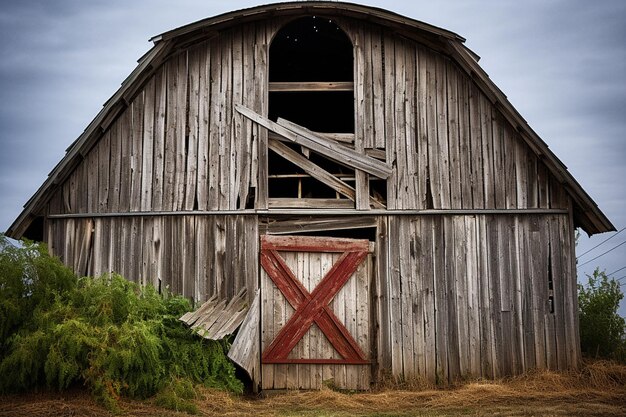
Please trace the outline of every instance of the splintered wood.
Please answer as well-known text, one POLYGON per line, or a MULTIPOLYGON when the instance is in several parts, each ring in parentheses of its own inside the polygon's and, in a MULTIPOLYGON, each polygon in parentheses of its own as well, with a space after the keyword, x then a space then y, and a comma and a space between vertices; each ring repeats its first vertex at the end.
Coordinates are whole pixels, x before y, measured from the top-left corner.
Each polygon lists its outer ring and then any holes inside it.
POLYGON ((212 297, 198 308, 195 312, 190 312, 186 313, 179 319, 196 331, 197 334, 207 339, 218 340, 226 336, 234 333, 244 320, 249 308, 247 301, 247 292, 244 287, 237 295, 229 301, 225 299, 219 300, 216 295, 212 297))

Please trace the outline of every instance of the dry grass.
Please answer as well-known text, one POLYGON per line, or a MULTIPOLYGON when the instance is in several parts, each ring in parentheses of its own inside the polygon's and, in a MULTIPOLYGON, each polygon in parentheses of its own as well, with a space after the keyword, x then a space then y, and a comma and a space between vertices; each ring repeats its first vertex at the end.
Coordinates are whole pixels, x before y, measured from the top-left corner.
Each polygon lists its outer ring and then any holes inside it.
MULTIPOLYGON (((543 415, 578 416, 599 415, 626 416, 626 366, 604 361, 587 362, 579 372, 564 372, 538 371, 522 376, 493 381, 479 380, 463 382, 444 389, 434 387, 422 381, 405 381, 401 384, 385 381, 384 386, 367 393, 342 393, 326 388, 320 391, 294 391, 263 398, 235 396, 215 390, 201 390, 201 397, 197 402, 201 416, 252 416, 256 417, 275 416, 424 416, 468 415, 543 415)), ((65 393, 30 394, 0 398, 0 415, 37 417, 54 415, 65 416, 81 415, 108 416, 107 412, 93 402, 84 391, 78 390, 65 393)), ((125 401, 121 403, 125 416, 184 415, 156 407, 149 401, 125 401)))

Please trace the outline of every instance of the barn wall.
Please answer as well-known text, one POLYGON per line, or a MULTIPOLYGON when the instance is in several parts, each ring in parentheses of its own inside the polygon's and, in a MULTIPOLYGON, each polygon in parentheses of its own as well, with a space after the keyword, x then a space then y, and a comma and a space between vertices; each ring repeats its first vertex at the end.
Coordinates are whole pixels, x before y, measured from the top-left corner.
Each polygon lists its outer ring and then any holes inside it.
POLYGON ((266 143, 266 131, 234 113, 234 103, 240 103, 262 114, 266 114, 267 100, 266 93, 268 40, 276 29, 276 25, 270 21, 251 23, 226 30, 212 38, 186 48, 171 57, 161 66, 119 117, 108 128, 99 141, 55 194, 49 206, 49 213, 100 213, 146 211, 232 210, 246 207, 247 198, 254 198, 257 191, 259 143, 266 143))
MULTIPOLYGON (((233 27, 212 38, 184 48, 165 62, 98 142, 54 195, 48 209, 49 214, 143 211, 233 210, 243 208, 266 207, 263 175, 266 157, 266 131, 232 110, 235 103, 241 103, 261 114, 267 114, 267 50, 271 38, 284 20, 271 20, 233 27)), ((568 208, 567 197, 562 187, 486 96, 467 75, 445 55, 375 25, 344 18, 339 21, 355 44, 355 149, 384 148, 393 172, 387 183, 387 205, 389 209, 568 208)))
MULTIPOLYGON (((568 215, 474 215, 462 216, 381 216, 379 227, 373 312, 379 323, 373 347, 379 372, 391 371, 395 376, 424 376, 432 380, 448 380, 463 375, 496 377, 535 368, 563 369, 579 364, 572 224, 568 215), (549 279, 553 281, 554 314, 548 310, 549 279)), ((232 110, 235 103, 241 103, 262 115, 267 115, 267 51, 271 37, 280 25, 276 19, 227 28, 211 38, 181 48, 162 65, 112 124, 50 200, 47 214, 228 210, 266 207, 264 187, 267 132, 232 110)), ((372 24, 342 18, 340 22, 355 44, 355 149, 383 148, 393 172, 387 183, 387 208, 393 210, 416 209, 499 209, 554 208, 571 210, 568 196, 538 157, 467 74, 442 53, 372 24)), ((116 271, 136 282, 150 283, 201 301, 213 294, 230 297, 245 285, 255 289, 258 278, 258 227, 256 215, 189 215, 167 216, 47 218, 47 240, 53 253, 82 275, 116 271)))
POLYGON ((491 378, 520 373, 529 369, 565 369, 577 366, 580 359, 577 328, 576 282, 572 264, 573 254, 571 226, 567 215, 526 215, 512 216, 479 215, 475 216, 389 216, 387 222, 389 240, 383 243, 387 249, 385 266, 389 278, 380 290, 380 328, 378 354, 381 369, 387 369, 397 376, 423 376, 434 381, 452 380, 461 376, 471 376, 491 378), (550 313, 549 296, 553 295, 554 313, 550 313), (553 281, 553 290, 549 290, 549 281, 553 281))
POLYGON ((256 216, 157 216, 111 217, 76 219, 50 219, 48 225, 48 243, 52 254, 58 257, 80 275, 98 275, 109 272, 117 272, 132 281, 144 284, 149 283, 162 290, 166 288, 175 293, 201 301, 215 294, 226 298, 233 297, 244 285, 250 290, 257 287, 258 275, 258 231, 256 216))
POLYGON ((395 169, 387 183, 387 205, 389 209, 456 209, 567 208, 568 202, 561 185, 556 182, 545 166, 526 144, 515 129, 461 68, 445 55, 416 42, 366 22, 346 20, 341 24, 352 38, 355 48, 356 142, 367 148, 386 148, 387 162, 395 169))

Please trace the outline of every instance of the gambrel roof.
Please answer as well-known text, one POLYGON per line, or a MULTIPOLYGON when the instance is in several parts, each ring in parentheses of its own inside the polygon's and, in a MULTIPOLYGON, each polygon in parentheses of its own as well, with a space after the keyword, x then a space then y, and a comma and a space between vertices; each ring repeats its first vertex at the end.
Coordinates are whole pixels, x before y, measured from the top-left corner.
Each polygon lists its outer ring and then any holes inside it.
POLYGON ((551 151, 546 144, 532 129, 478 64, 479 57, 464 46, 464 38, 452 32, 378 8, 349 3, 313 1, 309 2, 291 2, 271 4, 231 12, 198 21, 161 34, 152 38, 153 48, 138 60, 138 65, 76 141, 69 146, 64 157, 51 172, 46 180, 26 204, 22 212, 6 232, 8 236, 21 237, 34 219, 39 215, 55 191, 81 162, 111 123, 120 115, 161 64, 170 56, 194 43, 215 37, 221 30, 249 22, 281 16, 311 14, 348 17, 378 24, 406 38, 415 40, 451 58, 473 80, 543 163, 571 197, 573 202, 574 223, 590 234, 616 230, 593 200, 568 171, 566 167, 551 151))

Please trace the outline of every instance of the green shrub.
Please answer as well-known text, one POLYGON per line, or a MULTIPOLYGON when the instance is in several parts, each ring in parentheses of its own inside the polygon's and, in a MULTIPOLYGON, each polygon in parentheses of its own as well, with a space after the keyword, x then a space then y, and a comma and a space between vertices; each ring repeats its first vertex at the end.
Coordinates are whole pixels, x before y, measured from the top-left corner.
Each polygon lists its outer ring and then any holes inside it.
POLYGON ((604 272, 596 269, 592 275, 588 275, 588 282, 586 286, 578 285, 579 315, 581 346, 582 352, 589 356, 609 358, 624 361, 626 344, 624 338, 626 334, 626 322, 618 313, 620 300, 624 297, 618 282, 608 278, 604 272))
POLYGON ((236 379, 234 365, 225 357, 229 342, 205 340, 195 335, 177 319, 192 307, 184 297, 159 294, 152 286, 142 287, 114 274, 95 278, 87 277, 78 279, 56 259, 49 256, 43 246, 27 243, 21 248, 14 247, 0 234, 0 322, 2 334, 0 353, 0 392, 25 390, 44 385, 62 390, 75 383, 84 383, 101 402, 111 410, 117 410, 117 401, 120 396, 146 398, 161 392, 159 398, 180 398, 175 401, 160 400, 164 406, 172 406, 176 409, 193 411, 179 388, 199 384, 240 393, 243 388, 242 383, 236 379))

